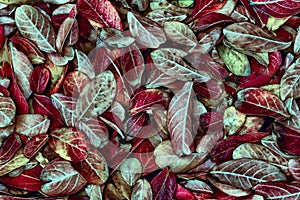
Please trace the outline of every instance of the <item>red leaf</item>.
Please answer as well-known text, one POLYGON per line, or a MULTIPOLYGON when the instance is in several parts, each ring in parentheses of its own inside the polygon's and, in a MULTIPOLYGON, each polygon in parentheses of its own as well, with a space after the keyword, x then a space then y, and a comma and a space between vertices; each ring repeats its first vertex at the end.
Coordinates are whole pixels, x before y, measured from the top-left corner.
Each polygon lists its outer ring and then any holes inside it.
POLYGON ((16 36, 10 39, 15 47, 20 51, 27 55, 32 64, 40 64, 44 63, 45 59, 43 54, 41 52, 36 46, 36 45, 29 40, 25 38, 18 36, 16 36))
POLYGON ((49 144, 54 151, 60 156, 65 159, 71 161, 81 161, 85 159, 86 159, 88 153, 87 150, 87 141, 83 133, 73 127, 64 128, 56 129, 49 134, 52 136, 49 141, 49 144))
POLYGON ((251 65, 253 70, 259 75, 263 75, 271 77, 274 76, 279 69, 281 65, 282 61, 282 57, 280 52, 278 51, 274 52, 269 53, 269 58, 270 62, 268 66, 264 66, 257 61, 256 59, 252 58, 250 58, 251 65))
POLYGON ((277 138, 277 144, 280 149, 281 150, 290 154, 293 155, 297 156, 300 155, 300 146, 298 145, 300 141, 300 130, 290 126, 279 123, 274 123, 274 133, 276 134, 277 138))
POLYGON ((38 165, 37 166, 33 168, 28 170, 24 170, 19 176, 15 177, 11 177, 7 175, 5 176, 0 177, 1 182, 10 186, 15 187, 21 189, 32 191, 40 191, 41 187, 43 183, 42 182, 39 178, 42 170, 42 166, 38 165))
POLYGON ((212 12, 210 13, 208 13, 203 16, 202 16, 196 21, 194 29, 198 31, 201 31, 210 27, 220 24, 231 22, 235 21, 230 17, 226 15, 220 13, 212 12))
POLYGON ((217 112, 209 112, 207 113, 201 114, 199 119, 200 121, 200 127, 199 127, 202 131, 206 133, 207 132, 217 132, 222 130, 223 128, 223 113, 217 112))
POLYGON ((85 85, 89 82, 89 78, 83 73, 79 71, 74 71, 67 74, 64 81, 63 87, 65 95, 69 96, 78 97, 79 95, 82 91, 85 85))
POLYGON ((251 6, 253 6, 258 10, 271 16, 277 18, 284 18, 289 17, 296 14, 300 12, 300 3, 299 1, 291 0, 284 0, 286 1, 278 0, 271 1, 267 0, 252 0, 249 2, 251 6))
POLYGON ((49 97, 41 95, 36 95, 35 93, 33 100, 33 107, 34 111, 36 114, 47 115, 50 119, 51 120, 50 129, 61 127, 64 125, 64 124, 60 115, 60 114, 53 105, 51 99, 49 97))
POLYGON ((48 134, 39 134, 34 136, 26 143, 26 144, 24 148, 24 155, 29 158, 33 157, 41 148, 45 145, 49 138, 48 134))
POLYGON ((217 144, 211 152, 212 160, 218 164, 219 164, 232 159, 232 154, 235 148, 239 146, 240 144, 250 142, 257 142, 269 134, 270 133, 246 133, 248 134, 233 136, 231 136, 222 141, 217 144))
MULTIPOLYGON (((134 153, 134 157, 138 158, 140 161, 143 167, 143 173, 146 174, 150 173, 158 169, 158 167, 155 162, 154 154, 153 153, 155 148, 153 146, 148 140, 143 140, 143 142, 135 149, 134 153)), ((142 139, 137 139, 140 140, 142 139)))
POLYGON ((45 90, 49 82, 50 78, 50 73, 49 69, 46 68, 41 66, 36 66, 38 67, 35 67, 30 77, 30 87, 32 91, 38 94, 42 94, 45 90))
POLYGON ((176 189, 176 179, 174 173, 166 168, 165 168, 151 181, 151 185, 153 194, 153 200, 167 200, 172 199, 175 193, 176 189))
POLYGON ((130 101, 130 108, 129 112, 131 116, 132 116, 143 111, 155 109, 165 109, 168 107, 170 100, 170 94, 168 91, 160 89, 146 89, 140 91, 134 95, 134 96, 130 101))
POLYGON ((288 200, 299 199, 300 193, 300 185, 296 183, 278 182, 268 182, 264 183, 261 183, 255 186, 254 189, 255 193, 256 193, 263 196, 264 198, 269 199, 284 199, 288 200))
POLYGON ((11 98, 14 100, 16 107, 17 114, 27 114, 29 110, 27 102, 16 81, 14 77, 14 73, 11 65, 7 62, 3 62, 2 68, 1 66, 0 69, 0 76, 10 78, 11 82, 9 87, 10 95, 11 93, 11 98))
POLYGON ((262 89, 256 88, 249 88, 242 90, 237 94, 238 98, 238 99, 235 103, 236 108, 241 112, 250 115, 267 116, 280 119, 284 119, 289 117, 289 114, 287 113, 283 102, 275 95, 262 89))
POLYGON ((197 18, 199 18, 205 15, 206 14, 216 11, 223 7, 227 1, 225 0, 221 1, 217 0, 195 0, 194 4, 195 4, 193 8, 192 15, 194 19, 197 18))
POLYGON ((74 168, 80 172, 80 173, 89 183, 94 184, 100 184, 98 185, 105 183, 108 178, 109 175, 108 166, 105 159, 102 155, 101 152, 100 154, 96 149, 90 151, 88 157, 84 160, 80 162, 76 162, 72 164, 74 164, 74 168))
POLYGON ((116 9, 112 3, 110 1, 106 0, 78 0, 77 3, 77 7, 79 14, 89 20, 92 25, 98 28, 107 27, 115 28, 116 29, 123 30, 123 27, 122 22, 118 13, 116 9))
POLYGON ((191 192, 183 187, 179 184, 177 184, 175 195, 176 200, 195 200, 195 198, 191 192))
POLYGON ((15 134, 11 135, 5 140, 5 141, 1 147, 0 152, 0 163, 2 164, 10 160, 20 148, 22 144, 19 136, 15 134))

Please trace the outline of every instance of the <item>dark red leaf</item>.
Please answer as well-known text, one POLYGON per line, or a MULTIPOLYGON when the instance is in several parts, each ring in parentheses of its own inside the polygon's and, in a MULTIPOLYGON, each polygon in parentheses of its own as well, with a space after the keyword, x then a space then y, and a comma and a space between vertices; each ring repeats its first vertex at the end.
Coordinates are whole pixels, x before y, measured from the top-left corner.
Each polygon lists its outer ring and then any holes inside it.
POLYGON ((208 112, 201 115, 200 114, 199 122, 200 120, 199 128, 202 132, 206 133, 207 132, 218 132, 223 129, 223 113, 217 112, 208 112))
POLYGON ((289 0, 281 1, 275 0, 277 1, 261 0, 252 0, 249 2, 251 6, 253 6, 260 11, 269 15, 276 18, 282 18, 289 17, 296 14, 300 12, 300 3, 299 1, 289 0))
POLYGON ((281 150, 290 154, 290 155, 294 155, 296 156, 300 155, 300 146, 298 145, 300 141, 300 130, 290 126, 280 123, 275 122, 274 125, 274 133, 276 134, 277 138, 277 144, 280 149, 281 150))
POLYGON ((64 125, 64 124, 59 112, 57 110, 53 105, 51 99, 51 98, 41 95, 36 95, 35 93, 33 100, 33 108, 35 113, 48 116, 51 121, 50 125, 50 129, 61 127, 64 125))
POLYGON ((48 134, 43 133, 45 134, 40 134, 36 135, 31 138, 30 139, 26 144, 24 148, 24 155, 29 158, 33 157, 41 148, 45 145, 49 138, 48 134))
POLYGON ((165 168, 151 181, 151 185, 153 194, 153 200, 167 200, 172 199, 175 194, 176 188, 176 181, 174 173, 166 168, 165 168))
POLYGON ((42 94, 45 90, 49 82, 50 78, 50 72, 47 68, 40 66, 36 66, 38 67, 35 67, 31 75, 30 80, 30 87, 32 91, 38 94, 42 94))
POLYGON ((220 141, 214 148, 211 152, 212 160, 218 164, 229 160, 232 159, 232 154, 235 148, 241 144, 243 143, 252 142, 257 142, 268 135, 270 134, 268 133, 248 133, 243 135, 231 136, 229 137, 224 140, 220 141))
POLYGON ((158 109, 165 109, 168 107, 170 100, 170 92, 166 91, 167 90, 155 89, 146 89, 140 91, 136 93, 132 99, 130 101, 130 108, 129 112, 132 116, 136 114, 147 110, 158 109))
POLYGON ((22 144, 20 137, 16 134, 12 134, 6 139, 1 147, 0 152, 0 163, 3 164, 10 160, 20 148, 22 144))
POLYGON ((226 2, 226 0, 221 1, 217 0, 195 0, 193 9, 192 14, 192 15, 194 19, 199 18, 207 14, 218 10, 224 6, 226 2))
POLYGON ((30 191, 40 191, 41 187, 43 183, 39 178, 42 170, 42 166, 38 165, 37 166, 31 169, 25 170, 18 176, 16 177, 9 177, 8 175, 0 177, 0 181, 4 183, 13 187, 30 191))

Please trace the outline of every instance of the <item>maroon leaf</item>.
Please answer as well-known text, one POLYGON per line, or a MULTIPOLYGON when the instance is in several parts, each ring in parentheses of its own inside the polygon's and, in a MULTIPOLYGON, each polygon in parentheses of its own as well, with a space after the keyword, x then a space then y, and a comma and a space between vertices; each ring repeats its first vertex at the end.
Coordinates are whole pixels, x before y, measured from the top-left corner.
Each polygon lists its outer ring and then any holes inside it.
POLYGON ((274 76, 279 69, 282 61, 282 57, 279 51, 275 51, 277 52, 273 52, 269 53, 269 58, 270 62, 268 66, 264 66, 258 62, 253 58, 250 59, 251 63, 251 66, 254 71, 259 75, 265 75, 270 77, 274 76))
POLYGON ((280 0, 271 1, 265 0, 252 0, 248 2, 257 9, 262 12, 266 13, 266 14, 276 18, 284 18, 289 17, 296 14, 300 12, 300 2, 293 0, 280 1, 280 0))
POLYGON ((300 196, 300 188, 299 184, 295 184, 284 182, 280 182, 276 183, 272 182, 269 182, 265 183, 261 183, 255 186, 254 189, 255 193, 263 196, 264 198, 269 199, 294 199, 298 199, 300 196))
POLYGON ((37 152, 45 145, 49 138, 48 134, 40 134, 32 137, 26 144, 24 148, 24 155, 29 158, 33 157, 37 152))
POLYGON ((64 81, 63 87, 65 95, 69 96, 78 97, 87 83, 88 83, 89 79, 85 74, 79 71, 74 71, 67 74, 64 81))
POLYGON ((176 189, 176 181, 174 173, 166 168, 165 168, 151 181, 151 185, 153 194, 153 200, 165 200, 172 199, 175 193, 176 189))
POLYGON ((222 131, 223 127, 223 113, 217 112, 208 112, 208 113, 201 114, 199 119, 200 121, 199 128, 202 132, 206 133, 207 132, 215 132, 222 131))
POLYGON ((257 142, 261 140, 263 138, 269 134, 267 133, 248 133, 243 135, 231 136, 229 137, 224 140, 220 141, 214 148, 211 153, 212 159, 212 160, 218 164, 229 160, 232 159, 232 154, 235 148, 239 146, 240 144, 248 142, 257 142))
POLYGON ((194 19, 196 18, 200 18, 205 15, 218 10, 224 6, 227 1, 209 0, 195 0, 195 4, 193 8, 192 15, 194 19))
POLYGON ((249 115, 252 115, 267 116, 280 119, 288 118, 289 116, 286 111, 285 107, 282 101, 275 95, 262 89, 256 88, 249 88, 242 90, 237 94, 238 98, 238 99, 235 103, 235 105, 239 111, 249 115))
POLYGON ((164 90, 158 89, 146 89, 140 91, 136 93, 132 99, 130 101, 130 108, 129 112, 132 116, 140 112, 148 110, 157 109, 166 109, 168 106, 171 97, 169 92, 164 90))
POLYGON ((60 114, 53 105, 51 100, 49 97, 41 95, 34 95, 33 102, 33 107, 34 111, 36 114, 47 115, 50 119, 51 120, 50 129, 56 128, 58 127, 62 127, 64 124, 61 118, 60 114))
POLYGON ((49 82, 50 78, 50 71, 46 68, 41 66, 36 66, 31 74, 30 79, 30 87, 32 91, 38 94, 42 94, 45 90, 49 82))
POLYGON ((27 55, 32 64, 41 64, 45 62, 45 60, 44 56, 36 46, 29 40, 25 38, 18 36, 16 36, 10 39, 15 47, 20 51, 27 55))
POLYGON ((108 178, 109 175, 108 166, 105 159, 102 155, 102 154, 97 151, 99 150, 93 150, 89 152, 88 157, 84 160, 80 162, 77 162, 73 163, 75 169, 79 171, 80 173, 89 183, 94 184, 100 184, 98 185, 105 183, 108 178))
POLYGON ((22 144, 19 136, 15 134, 14 134, 12 135, 11 135, 6 139, 1 147, 0 152, 0 162, 1 164, 5 163, 11 159, 20 148, 22 144))
POLYGON ((38 165, 37 166, 31 169, 25 170, 18 176, 16 177, 11 177, 7 175, 5 176, 0 177, 1 182, 2 182, 13 187, 14 187, 25 190, 32 191, 40 191, 41 187, 43 183, 42 182, 39 178, 42 170, 42 166, 38 165))
POLYGON ((176 200, 195 200, 195 198, 191 192, 185 188, 183 187, 179 184, 177 184, 175 195, 176 200))
POLYGON ((134 152, 134 156, 139 159, 143 167, 143 173, 146 174, 150 173, 158 169, 158 167, 155 162, 154 155, 154 149, 155 149, 151 143, 147 140, 143 140, 143 142, 136 148, 134 152))
POLYGON ((94 0, 78 0, 77 3, 77 7, 79 14, 89 20, 92 25, 98 28, 107 27, 115 28, 116 29, 123 30, 123 26, 119 15, 114 6, 110 1, 106 0, 102 0, 98 1, 94 0))
POLYGON ((274 133, 276 134, 277 138, 277 144, 279 148, 283 151, 288 153, 291 155, 300 155, 300 149, 298 145, 297 145, 300 140, 299 135, 300 137, 300 130, 290 126, 282 124, 283 123, 274 123, 274 133))

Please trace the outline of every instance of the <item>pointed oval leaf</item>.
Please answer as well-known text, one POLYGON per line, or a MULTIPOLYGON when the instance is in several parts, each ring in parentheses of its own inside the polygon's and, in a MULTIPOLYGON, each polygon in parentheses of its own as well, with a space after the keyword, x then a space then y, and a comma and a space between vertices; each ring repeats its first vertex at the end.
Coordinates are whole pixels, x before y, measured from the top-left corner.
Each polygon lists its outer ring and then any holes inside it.
POLYGON ((77 7, 79 14, 89 20, 92 25, 98 28, 107 27, 109 27, 114 28, 119 30, 123 30, 123 25, 120 17, 115 7, 110 1, 106 0, 78 0, 77 3, 77 7))
POLYGON ((86 159, 88 153, 87 152, 87 142, 85 137, 84 134, 75 128, 71 127, 67 127, 69 128, 63 128, 57 129, 51 132, 50 135, 52 136, 49 141, 49 144, 52 149, 60 156, 65 159, 71 161, 81 161, 85 159, 86 159))
POLYGON ((134 158, 127 158, 120 166, 120 168, 121 174, 124 179, 128 185, 133 186, 140 178, 143 170, 142 167, 141 163, 138 159, 134 158))
POLYGON ((72 97, 69 97, 59 93, 56 93, 51 95, 51 98, 53 106, 58 110, 66 125, 69 126, 74 127, 75 125, 76 104, 76 99, 72 97))
POLYGON ((22 144, 21 140, 19 136, 15 134, 14 134, 12 135, 11 135, 6 139, 1 147, 0 152, 0 164, 3 164, 10 160, 20 148, 22 144))
POLYGON ((280 83, 280 96, 283 101, 287 99, 288 98, 292 97, 296 99, 300 97, 300 64, 298 59, 296 62, 289 67, 288 68, 285 73, 282 77, 280 83))
POLYGON ((252 188, 259 183, 263 182, 272 181, 286 181, 286 176, 276 167, 263 161, 256 160, 252 159, 244 159, 246 158, 242 159, 228 161, 214 167, 210 172, 210 174, 217 178, 222 182, 226 183, 241 189, 248 190, 252 188))
POLYGON ((132 12, 128 12, 127 15, 128 22, 129 26, 129 29, 133 37, 136 37, 136 41, 142 45, 147 47, 150 48, 157 48, 162 44, 166 42, 166 37, 164 32, 161 27, 153 21, 147 18, 137 15, 133 14, 132 12))
POLYGON ((16 9, 15 16, 16 24, 19 30, 24 37, 34 42, 38 47, 41 50, 48 53, 55 52, 55 33, 53 28, 48 19, 35 8, 29 5, 22 5, 16 9))
POLYGON ((30 137, 40 134, 45 133, 47 133, 48 130, 50 125, 50 120, 45 117, 45 116, 38 114, 27 114, 25 115, 18 115, 16 118, 16 127, 15 132, 16 132, 23 135, 30 137))
POLYGON ((25 38, 18 36, 14 36, 14 37, 10 39, 10 40, 17 49, 25 54, 28 58, 32 64, 41 64, 45 62, 45 58, 43 54, 41 52, 36 46, 36 45, 29 40, 25 38))
POLYGON ((276 0, 272 1, 264 0, 250 0, 249 3, 249 4, 253 6, 260 11, 265 13, 275 18, 284 18, 289 17, 296 14, 300 12, 300 2, 296 0, 288 0, 284 1, 276 0))
POLYGON ((109 176, 108 166, 106 161, 102 154, 97 151, 99 150, 90 150, 87 158, 80 162, 76 162, 72 164, 74 164, 74 168, 80 172, 80 173, 89 183, 99 185, 105 183, 109 176))
POLYGON ((40 174, 42 170, 42 166, 38 165, 37 166, 31 169, 25 170, 18 176, 16 177, 11 177, 7 175, 5 176, 0 177, 1 182, 2 182, 13 187, 29 191, 40 191, 41 187, 43 183, 42 182, 39 178, 40 178, 40 174))
POLYGON ((280 182, 276 183, 272 182, 267 182, 269 183, 261 183, 254 187, 254 189, 255 193, 261 195, 266 199, 290 200, 299 199, 300 197, 300 188, 299 184, 290 183, 286 182, 280 182))
POLYGON ((196 46, 198 43, 197 39, 194 33, 189 27, 189 26, 181 22, 171 21, 169 21, 164 23, 164 30, 166 33, 167 37, 177 43, 186 45, 192 47, 196 46))
POLYGON ((89 117, 93 116, 95 117, 102 114, 104 112, 109 108, 116 94, 116 81, 112 72, 108 71, 104 71, 88 83, 87 83, 82 92, 79 96, 77 102, 76 107, 78 121, 79 120, 84 116, 89 117))
POLYGON ((172 77, 178 80, 185 81, 193 81, 206 82, 210 80, 210 78, 206 72, 198 70, 187 64, 183 59, 187 54, 187 53, 183 51, 178 49, 168 48, 162 48, 151 52, 151 57, 156 68, 158 69, 167 75, 172 77))
POLYGON ((24 148, 24 155, 29 158, 33 157, 34 155, 38 153, 38 152, 47 142, 49 138, 49 135, 45 133, 43 134, 41 134, 33 136, 26 144, 24 148))
POLYGON ((48 183, 43 184, 41 188, 41 191, 46 194, 50 196, 65 196, 77 193, 79 191, 85 186, 86 182, 86 181, 72 166, 68 161, 54 161, 47 164, 42 171, 40 177, 41 180, 48 183))
POLYGON ((166 168, 165 168, 151 181, 151 185, 153 193, 153 200, 166 199, 172 199, 175 193, 176 187, 176 181, 174 173, 166 168))
POLYGON ((271 35, 265 32, 263 29, 256 25, 252 24, 248 22, 241 22, 239 23, 235 23, 228 26, 223 29, 223 31, 225 38, 229 41, 231 45, 238 49, 242 49, 255 52, 273 52, 278 50, 282 50, 288 48, 291 44, 291 42, 285 42, 277 40, 271 35))
POLYGON ((33 67, 29 60, 25 54, 19 51, 10 43, 11 56, 12 62, 13 67, 16 78, 16 80, 21 89, 23 94, 26 99, 30 96, 32 92, 30 86, 30 81, 29 83, 31 73, 33 72, 33 67))
POLYGON ((90 142, 93 146, 97 148, 101 148, 107 145, 108 144, 109 134, 107 127, 103 121, 96 119, 89 119, 91 120, 84 121, 80 121, 78 125, 78 129, 85 133, 90 142))
POLYGON ((134 187, 133 186, 131 197, 132 200, 141 200, 139 199, 148 200, 152 200, 152 191, 150 183, 145 179, 141 179, 139 180, 138 180, 134 187))
POLYGON ((248 88, 238 92, 237 96, 238 98, 236 102, 235 103, 236 108, 241 112, 250 115, 268 116, 271 117, 280 119, 289 118, 289 114, 287 113, 283 102, 275 95, 262 89, 256 88, 248 88))

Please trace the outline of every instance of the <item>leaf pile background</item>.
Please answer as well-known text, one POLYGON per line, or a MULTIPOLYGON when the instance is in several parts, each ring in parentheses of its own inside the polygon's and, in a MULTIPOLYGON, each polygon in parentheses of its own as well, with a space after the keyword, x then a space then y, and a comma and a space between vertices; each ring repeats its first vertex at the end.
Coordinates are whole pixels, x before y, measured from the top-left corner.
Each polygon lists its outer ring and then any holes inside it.
POLYGON ((300 42, 300 1, 294 0, 132 0, 0 0, 0 199, 9 200, 43 199, 98 200, 141 200, 260 199, 300 199, 300 193, 300 42))

